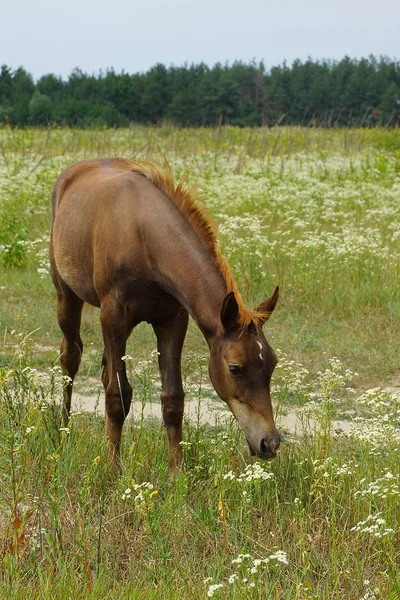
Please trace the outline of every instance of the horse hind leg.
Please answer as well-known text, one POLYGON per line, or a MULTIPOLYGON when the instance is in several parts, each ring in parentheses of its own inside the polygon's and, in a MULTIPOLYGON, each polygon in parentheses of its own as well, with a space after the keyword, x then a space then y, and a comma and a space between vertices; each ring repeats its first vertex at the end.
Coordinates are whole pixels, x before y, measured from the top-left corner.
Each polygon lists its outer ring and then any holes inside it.
POLYGON ((64 396, 64 402, 62 416, 63 426, 68 424, 71 406, 71 399, 74 379, 78 371, 83 350, 83 344, 80 335, 81 316, 83 305, 83 301, 79 298, 68 288, 67 293, 58 293, 58 304, 57 309, 58 321, 60 328, 64 335, 61 345, 60 352, 60 361, 63 374, 68 376, 70 380, 65 389, 64 396))
POLYGON ((102 302, 100 317, 102 326, 104 346, 102 379, 105 391, 106 403, 106 432, 109 442, 109 456, 112 463, 118 464, 123 424, 129 412, 132 396, 132 388, 127 379, 125 363, 122 359, 126 352, 126 341, 130 332, 126 322, 123 307, 110 297, 102 302))
POLYGON ((108 371, 106 354, 104 348, 101 366, 101 379, 105 390, 107 388, 109 381, 108 371))

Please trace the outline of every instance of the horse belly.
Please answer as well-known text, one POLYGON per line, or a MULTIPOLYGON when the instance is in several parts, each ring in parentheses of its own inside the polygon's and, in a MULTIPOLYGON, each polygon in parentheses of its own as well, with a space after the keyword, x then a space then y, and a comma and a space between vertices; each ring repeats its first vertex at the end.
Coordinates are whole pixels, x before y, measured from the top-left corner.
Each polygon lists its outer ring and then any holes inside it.
POLYGON ((53 237, 53 244, 54 260, 56 269, 57 277, 80 298, 84 301, 94 306, 100 307, 100 302, 93 283, 93 262, 91 252, 87 249, 81 247, 73 237, 69 241, 67 236, 66 242, 62 242, 63 237, 58 238, 56 234, 53 237))

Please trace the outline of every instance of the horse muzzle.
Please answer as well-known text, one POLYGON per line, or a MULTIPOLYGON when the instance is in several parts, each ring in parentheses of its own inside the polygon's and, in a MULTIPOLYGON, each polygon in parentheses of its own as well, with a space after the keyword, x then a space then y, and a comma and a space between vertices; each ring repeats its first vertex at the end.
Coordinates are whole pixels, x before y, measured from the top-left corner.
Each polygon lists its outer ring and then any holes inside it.
POLYGON ((279 435, 276 435, 272 437, 266 437, 261 440, 257 447, 250 443, 248 439, 246 438, 249 448, 251 455, 256 455, 262 459, 271 459, 276 457, 280 444, 280 439, 279 435))

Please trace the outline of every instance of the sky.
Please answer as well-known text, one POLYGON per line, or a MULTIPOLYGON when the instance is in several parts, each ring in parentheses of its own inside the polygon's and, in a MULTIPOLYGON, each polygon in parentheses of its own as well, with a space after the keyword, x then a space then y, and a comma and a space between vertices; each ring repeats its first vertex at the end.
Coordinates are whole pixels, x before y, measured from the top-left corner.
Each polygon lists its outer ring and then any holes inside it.
POLYGON ((211 66, 218 62, 263 60, 268 69, 285 61, 290 65, 294 59, 340 59, 347 55, 354 58, 385 55, 392 59, 400 59, 400 0, 273 0, 74 0, 0 0, 0 64, 5 64, 14 69, 21 65, 37 79, 44 74, 53 73, 66 79, 73 69, 77 67, 89 74, 112 68, 117 72, 137 73, 146 71, 159 62, 167 66, 204 62, 211 66))

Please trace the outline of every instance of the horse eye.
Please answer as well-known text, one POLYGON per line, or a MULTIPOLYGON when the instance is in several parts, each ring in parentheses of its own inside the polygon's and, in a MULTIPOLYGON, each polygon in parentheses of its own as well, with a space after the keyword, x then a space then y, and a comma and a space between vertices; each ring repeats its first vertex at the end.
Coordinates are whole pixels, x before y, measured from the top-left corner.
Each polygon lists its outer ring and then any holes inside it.
POLYGON ((233 377, 238 377, 242 375, 243 371, 242 367, 240 365, 236 365, 230 364, 232 365, 228 365, 230 373, 233 377))

